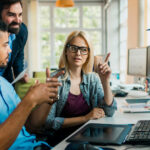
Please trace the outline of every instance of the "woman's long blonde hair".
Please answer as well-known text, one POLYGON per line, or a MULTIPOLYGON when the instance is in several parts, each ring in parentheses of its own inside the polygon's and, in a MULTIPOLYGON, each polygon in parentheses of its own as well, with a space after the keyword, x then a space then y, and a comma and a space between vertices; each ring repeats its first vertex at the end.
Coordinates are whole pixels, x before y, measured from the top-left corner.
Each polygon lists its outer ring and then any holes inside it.
POLYGON ((63 51, 60 58, 59 63, 59 67, 60 69, 65 67, 66 73, 65 78, 68 75, 69 71, 69 66, 66 54, 67 48, 67 44, 69 44, 74 38, 79 36, 83 38, 86 42, 90 50, 89 49, 88 57, 85 63, 82 68, 82 70, 85 74, 86 73, 92 72, 93 68, 94 56, 93 52, 93 48, 89 38, 87 34, 83 31, 74 31, 72 32, 68 35, 68 36, 64 46, 63 51))

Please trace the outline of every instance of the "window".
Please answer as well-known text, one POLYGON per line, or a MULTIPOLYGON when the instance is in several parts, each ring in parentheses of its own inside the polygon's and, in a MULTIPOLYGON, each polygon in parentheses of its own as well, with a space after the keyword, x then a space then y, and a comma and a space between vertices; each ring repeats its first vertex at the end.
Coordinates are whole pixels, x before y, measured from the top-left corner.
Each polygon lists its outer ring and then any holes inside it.
POLYGON ((127 61, 127 27, 128 11, 128 0, 120 0, 120 14, 119 12, 120 16, 120 20, 119 23, 120 33, 119 37, 120 37, 119 45, 120 55, 120 81, 125 82, 126 75, 127 61))
POLYGON ((111 52, 110 62, 110 66, 112 70, 112 73, 111 80, 118 79, 120 74, 120 80, 121 82, 125 82, 126 77, 127 59, 127 32, 128 6, 128 0, 111 0, 113 1, 108 1, 104 10, 105 10, 106 18, 105 16, 106 26, 106 42, 105 47, 106 45, 107 52, 111 52))
POLYGON ((81 2, 75 4, 75 7, 67 8, 59 8, 54 6, 54 3, 51 2, 47 3, 39 2, 39 23, 38 21, 40 31, 39 35, 40 51, 39 49, 41 59, 39 63, 40 69, 42 70, 46 68, 44 67, 49 67, 53 68, 58 66, 59 59, 62 51, 64 43, 68 34, 74 30, 83 30, 89 33, 94 47, 94 53, 95 55, 103 53, 102 52, 102 15, 102 3, 94 2, 90 3, 87 2, 86 4, 81 2))
POLYGON ((51 54, 50 52, 51 46, 50 48, 51 43, 50 36, 50 29, 49 31, 51 23, 50 20, 51 22, 50 17, 50 7, 48 6, 41 6, 39 11, 40 21, 39 19, 40 29, 41 29, 39 34, 40 42, 40 62, 42 65, 42 67, 45 67, 50 65, 50 62, 49 62, 51 54))

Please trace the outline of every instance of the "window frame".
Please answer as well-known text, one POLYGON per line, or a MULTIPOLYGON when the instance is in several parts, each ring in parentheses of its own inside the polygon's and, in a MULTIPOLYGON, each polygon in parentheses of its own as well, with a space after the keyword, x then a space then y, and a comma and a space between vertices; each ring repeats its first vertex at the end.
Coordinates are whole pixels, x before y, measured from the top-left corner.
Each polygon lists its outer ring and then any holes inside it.
MULTIPOLYGON (((49 32, 50 34, 50 43, 54 43, 55 42, 53 37, 55 37, 55 33, 67 33, 67 34, 74 30, 78 30, 91 31, 95 31, 100 33, 101 35, 100 39, 101 41, 101 53, 103 53, 104 46, 103 42, 102 42, 104 38, 103 37, 103 28, 104 23, 102 22, 103 18, 103 3, 100 3, 98 0, 97 2, 93 1, 93 3, 89 2, 76 2, 74 6, 79 8, 79 27, 77 28, 63 28, 63 29, 58 27, 54 27, 54 20, 53 22, 54 15, 55 3, 53 2, 41 2, 40 0, 39 5, 42 6, 48 6, 49 4, 50 10, 50 18, 52 18, 50 22, 50 27, 46 29, 41 29, 40 25, 39 24, 39 29, 40 33, 45 32, 49 32), (87 28, 83 28, 83 22, 82 24, 83 16, 83 6, 98 6, 96 5, 100 5, 101 9, 101 28, 91 29, 87 28)), ((54 51, 55 45, 56 44, 50 44, 50 67, 52 67, 57 68, 57 64, 55 62, 56 55, 55 54, 56 51, 54 51)), ((42 36, 39 36, 39 51, 38 51, 41 55, 41 41, 40 37, 42 36)), ((39 65, 38 63, 40 69, 42 70, 45 68, 42 68, 42 63, 43 62, 39 61, 39 65)), ((38 21, 39 23, 39 20, 38 21)))

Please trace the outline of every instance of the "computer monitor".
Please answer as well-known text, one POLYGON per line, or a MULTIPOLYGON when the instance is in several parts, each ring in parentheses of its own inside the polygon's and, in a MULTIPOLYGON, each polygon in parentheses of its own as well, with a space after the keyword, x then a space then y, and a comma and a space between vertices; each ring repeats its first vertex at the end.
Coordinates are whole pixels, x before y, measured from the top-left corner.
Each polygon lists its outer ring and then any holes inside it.
POLYGON ((133 48, 128 50, 128 66, 127 71, 128 75, 138 76, 141 77, 141 76, 146 77, 150 76, 150 45, 149 47, 141 48, 133 48))

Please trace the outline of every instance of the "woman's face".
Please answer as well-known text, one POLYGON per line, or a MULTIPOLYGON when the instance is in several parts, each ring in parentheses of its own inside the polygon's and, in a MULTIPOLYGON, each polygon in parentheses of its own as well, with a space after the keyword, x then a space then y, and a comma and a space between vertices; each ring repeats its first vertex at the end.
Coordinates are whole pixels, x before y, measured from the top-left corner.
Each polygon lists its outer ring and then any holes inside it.
POLYGON ((89 49, 88 51, 88 46, 87 42, 81 37, 79 36, 77 37, 76 37, 71 41, 67 47, 66 51, 67 61, 68 59, 69 66, 76 67, 81 67, 81 69, 83 65, 86 61, 88 57, 89 49))

